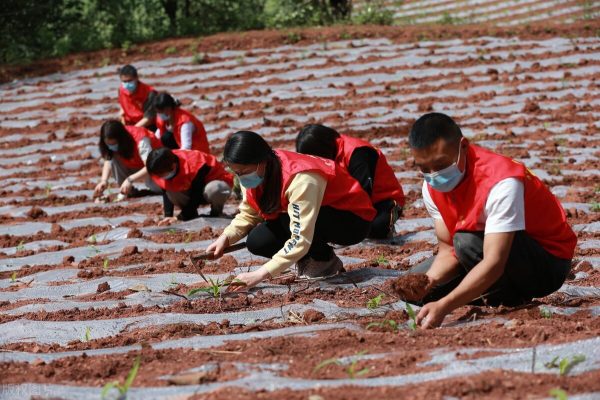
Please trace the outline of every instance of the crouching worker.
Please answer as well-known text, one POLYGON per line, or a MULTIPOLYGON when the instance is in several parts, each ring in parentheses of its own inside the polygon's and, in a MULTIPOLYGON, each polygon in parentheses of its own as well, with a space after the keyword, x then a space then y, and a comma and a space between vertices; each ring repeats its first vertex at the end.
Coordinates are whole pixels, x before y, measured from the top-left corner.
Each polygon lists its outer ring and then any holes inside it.
POLYGON ((210 153, 209 145, 206 132, 203 123, 189 112, 181 108, 179 101, 176 101, 169 93, 163 92, 157 95, 155 102, 155 106, 157 113, 157 124, 156 137, 160 139, 165 147, 176 149, 198 150, 206 153, 210 153))
POLYGON ((198 217, 198 207, 203 204, 211 204, 210 216, 218 216, 222 214, 224 205, 230 195, 233 182, 233 176, 225 170, 224 166, 212 155, 193 150, 171 150, 164 147, 151 152, 148 157, 146 165, 149 173, 154 181, 163 191, 164 219, 160 221, 158 225, 168 225, 178 220, 187 221, 198 217), (174 206, 180 207, 181 211, 178 216, 174 217, 174 206))
MULTIPOLYGON (((368 196, 350 175, 330 160, 281 150, 273 150, 261 136, 254 132, 240 131, 231 136, 226 143, 224 150, 224 161, 239 178, 244 194, 239 213, 218 239, 205 250, 219 258, 226 247, 247 236, 247 248, 251 253, 272 259, 255 271, 241 274, 236 277, 250 287, 270 277, 275 277, 296 263, 299 275, 318 277, 333 275, 343 270, 342 263, 328 243, 347 245, 358 243, 366 237, 375 214, 368 196)), ((241 288, 237 285, 232 290, 241 288)))
POLYGON ((296 139, 296 149, 299 153, 310 154, 333 160, 359 182, 361 186, 370 197, 377 214, 371 225, 371 229, 368 237, 378 239, 392 237, 394 232, 394 225, 400 215, 405 202, 404 193, 393 171, 382 152, 366 141, 340 134, 332 128, 316 124, 314 125, 306 125, 300 132, 296 139))
POLYGON ((140 81, 138 75, 136 68, 131 65, 126 65, 119 69, 119 76, 121 81, 121 85, 119 89, 118 97, 120 108, 121 121, 126 125, 133 125, 146 128, 153 131, 156 129, 155 123, 156 115, 154 107, 154 100, 157 94, 154 88, 140 81))
POLYGON ((128 196, 134 196, 137 192, 132 183, 144 179, 147 188, 156 193, 160 194, 161 190, 150 178, 145 167, 146 160, 150 152, 154 149, 161 147, 160 141, 155 138, 153 133, 142 127, 126 126, 115 119, 104 122, 100 130, 99 150, 104 161, 101 179, 94 191, 94 197, 101 197, 108 184, 108 180, 112 169, 112 175, 120 187, 120 192, 116 200, 121 200, 128 196))
POLYGON ((522 164, 506 157, 469 143, 456 123, 445 114, 429 113, 416 120, 409 134, 409 142, 416 166, 421 170, 424 180, 422 193, 427 210, 433 218, 439 249, 437 255, 414 267, 412 273, 425 273, 432 288, 424 291, 423 306, 417 317, 417 323, 424 327, 435 327, 440 325, 446 315, 458 307, 469 303, 513 306, 529 302, 533 298, 546 296, 560 288, 569 273, 577 238, 567 222, 562 206, 547 187, 522 164))

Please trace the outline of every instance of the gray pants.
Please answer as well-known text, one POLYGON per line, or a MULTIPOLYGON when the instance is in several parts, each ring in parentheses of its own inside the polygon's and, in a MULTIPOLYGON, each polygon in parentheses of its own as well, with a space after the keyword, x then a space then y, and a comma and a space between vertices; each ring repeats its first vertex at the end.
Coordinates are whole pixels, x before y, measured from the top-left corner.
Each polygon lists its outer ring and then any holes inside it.
MULTIPOLYGON (((561 287, 570 271, 572 261, 556 257, 548 252, 524 231, 517 231, 515 235, 503 275, 490 287, 482 297, 470 304, 504 305, 513 306, 528 302, 533 298, 543 297, 552 293, 561 287)), ((456 232, 453 241, 455 253, 459 261, 459 269, 453 278, 435 288, 423 299, 423 303, 439 300, 456 288, 469 271, 475 267, 483 258, 483 248, 484 232, 456 232)), ((427 273, 433 262, 434 256, 411 268, 410 273, 427 273)))
MULTIPOLYGON (((219 215, 222 211, 225 203, 231 195, 231 188, 225 181, 216 180, 208 183, 204 186, 203 194, 204 202, 211 205, 211 215, 215 214, 219 215)), ((170 201, 175 205, 182 209, 185 208, 192 199, 193 194, 192 194, 190 190, 183 192, 175 192, 167 191, 166 194, 170 201)))
MULTIPOLYGON (((111 161, 111 165, 113 176, 119 186, 124 182, 126 178, 135 173, 139 171, 140 169, 129 168, 122 164, 118 158, 114 157, 111 161)), ((149 175, 145 179, 145 186, 151 191, 158 194, 162 192, 161 188, 153 181, 149 175)))

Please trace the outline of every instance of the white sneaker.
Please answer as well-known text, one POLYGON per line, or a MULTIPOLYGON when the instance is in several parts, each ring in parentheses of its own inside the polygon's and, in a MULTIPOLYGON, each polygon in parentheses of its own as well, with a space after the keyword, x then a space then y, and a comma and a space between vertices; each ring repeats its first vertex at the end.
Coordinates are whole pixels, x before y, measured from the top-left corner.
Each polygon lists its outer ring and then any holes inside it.
POLYGON ((298 277, 309 278, 327 277, 335 275, 343 270, 343 264, 339 257, 334 254, 328 261, 319 261, 315 260, 311 257, 307 257, 301 260, 297 263, 298 277))

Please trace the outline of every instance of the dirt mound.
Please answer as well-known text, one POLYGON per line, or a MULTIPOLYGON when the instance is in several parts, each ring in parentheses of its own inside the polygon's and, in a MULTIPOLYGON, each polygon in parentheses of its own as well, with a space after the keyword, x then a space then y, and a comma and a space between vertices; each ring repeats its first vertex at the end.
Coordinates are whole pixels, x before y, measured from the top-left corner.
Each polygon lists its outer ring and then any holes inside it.
POLYGON ((420 302, 429 291, 431 288, 431 284, 429 278, 424 274, 407 274, 395 279, 392 284, 392 288, 402 300, 412 302, 420 302))

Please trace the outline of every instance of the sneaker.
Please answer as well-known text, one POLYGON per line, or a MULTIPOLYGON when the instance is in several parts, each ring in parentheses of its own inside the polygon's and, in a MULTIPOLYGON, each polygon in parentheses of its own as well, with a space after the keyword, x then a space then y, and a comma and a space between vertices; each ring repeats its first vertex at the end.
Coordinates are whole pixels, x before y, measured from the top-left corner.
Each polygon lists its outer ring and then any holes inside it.
POLYGON ((327 277, 335 275, 338 273, 343 271, 343 263, 337 255, 334 254, 328 261, 319 261, 315 260, 311 257, 306 257, 297 262, 298 274, 299 277, 314 278, 323 277, 327 277))

